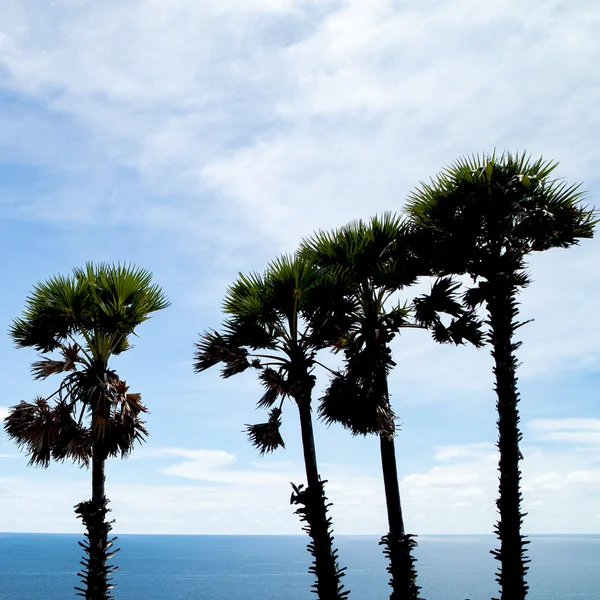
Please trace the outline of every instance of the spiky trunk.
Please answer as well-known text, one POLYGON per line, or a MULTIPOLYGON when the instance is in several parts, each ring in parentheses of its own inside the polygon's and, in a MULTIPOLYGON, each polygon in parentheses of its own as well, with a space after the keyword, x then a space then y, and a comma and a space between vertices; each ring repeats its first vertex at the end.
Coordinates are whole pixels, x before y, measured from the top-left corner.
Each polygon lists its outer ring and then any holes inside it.
POLYGON ((380 544, 385 546, 384 553, 390 562, 387 569, 391 577, 390 582, 392 589, 391 600, 418 600, 420 587, 416 585, 416 577, 415 560, 411 553, 416 544, 414 537, 405 533, 401 504, 396 461, 394 438, 387 435, 380 434, 380 448, 389 530, 388 534, 382 537, 380 544))
POLYGON ((306 547, 315 558, 309 571, 316 576, 316 581, 311 590, 318 595, 319 600, 342 600, 347 597, 349 593, 340 582, 346 568, 340 568, 338 564, 338 552, 333 546, 333 538, 331 526, 331 519, 327 515, 329 505, 324 492, 324 485, 325 481, 321 481, 318 471, 313 431, 311 410, 310 397, 304 397, 297 400, 299 410, 305 467, 308 485, 305 489, 301 486, 294 486, 291 503, 300 505, 296 512, 306 524, 304 528, 313 541, 306 547))
POLYGON ((521 474, 519 464, 522 457, 519 447, 522 435, 519 429, 518 394, 516 371, 518 364, 514 353, 520 344, 513 341, 515 331, 518 326, 515 319, 517 315, 516 288, 503 280, 497 280, 492 290, 492 294, 487 303, 490 328, 490 339, 494 361, 495 389, 497 394, 499 467, 500 476, 498 504, 499 518, 495 530, 500 542, 500 549, 491 552, 500 563, 500 568, 496 575, 496 579, 500 586, 501 600, 524 600, 528 589, 525 579, 529 561, 527 557, 525 545, 529 543, 520 532, 524 515, 521 511, 521 503, 522 497, 520 489, 521 474))
MULTIPOLYGON (((416 583, 417 575, 412 551, 417 544, 412 535, 406 534, 403 519, 396 458, 394 436, 383 432, 380 435, 380 452, 388 521, 388 533, 381 538, 380 545, 384 546, 384 553, 389 562, 387 570, 390 575, 389 583, 392 589, 390 600, 418 600, 420 587, 416 583)), ((376 384, 372 387, 382 394, 385 405, 391 413, 386 365, 392 364, 385 329, 379 326, 376 328, 379 333, 371 344, 371 355, 375 357, 373 374, 376 384)))
POLYGON ((83 587, 76 587, 77 595, 83 597, 87 600, 115 600, 110 591, 114 588, 111 575, 118 567, 107 565, 108 561, 118 550, 110 552, 116 537, 108 540, 108 535, 112 528, 113 521, 107 521, 106 516, 110 511, 105 493, 105 471, 106 457, 99 442, 95 442, 92 451, 92 499, 81 503, 76 506, 76 512, 86 527, 85 542, 78 542, 85 552, 85 556, 81 562, 83 569, 77 574, 82 579, 83 587))

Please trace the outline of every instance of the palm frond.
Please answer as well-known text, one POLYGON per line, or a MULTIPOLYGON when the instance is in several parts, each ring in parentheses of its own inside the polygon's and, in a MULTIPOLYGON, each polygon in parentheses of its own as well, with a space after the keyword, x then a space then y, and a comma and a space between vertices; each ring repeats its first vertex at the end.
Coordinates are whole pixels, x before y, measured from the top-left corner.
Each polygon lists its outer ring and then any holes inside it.
POLYGON ((91 458, 92 442, 89 428, 79 422, 74 418, 73 411, 73 407, 64 401, 59 401, 55 406, 53 410, 53 416, 56 427, 56 438, 52 448, 52 459, 59 461, 63 461, 69 459, 78 464, 87 467, 91 458))
POLYGON ((223 336, 227 339, 230 346, 239 348, 246 347, 255 350, 271 350, 277 348, 279 342, 286 339, 286 332, 285 325, 282 321, 279 316, 275 316, 273 320, 269 321, 262 318, 258 319, 248 316, 240 316, 234 315, 224 321, 222 325, 223 336))
POLYGON ((124 458, 130 454, 136 442, 144 442, 148 434, 145 426, 145 422, 141 419, 141 415, 148 412, 142 401, 141 394, 129 392, 129 386, 116 375, 108 380, 107 392, 111 400, 111 414, 106 423, 102 438, 102 445, 108 456, 120 456, 124 458))
POLYGON ((436 280, 432 286, 430 293, 419 296, 413 300, 412 309, 415 321, 418 326, 428 329, 436 342, 443 344, 453 343, 459 345, 469 342, 476 347, 481 347, 484 342, 484 335, 482 331, 483 322, 476 317, 475 309, 482 303, 488 301, 489 289, 489 282, 482 281, 462 294, 462 304, 459 299, 460 283, 451 277, 443 277, 436 280), (444 315, 452 317, 449 324, 445 325, 442 319, 444 315))
POLYGON ((433 339, 438 343, 443 344, 448 344, 453 342, 452 338, 448 329, 441 321, 439 321, 428 327, 433 339))
POLYGON ((259 378, 266 391, 262 397, 258 402, 257 406, 260 408, 269 408, 279 399, 285 398, 294 394, 294 390, 286 376, 285 370, 281 368, 277 370, 270 367, 265 367, 260 373, 259 378))
POLYGON ((477 348, 483 347, 485 340, 485 335, 482 329, 483 322, 476 317, 474 313, 470 312, 464 314, 457 318, 452 320, 448 328, 448 333, 451 340, 455 345, 460 345, 468 342, 477 348))
POLYGON ((281 421, 281 416, 282 412, 280 408, 273 408, 269 414, 268 422, 259 424, 246 426, 247 434, 253 446, 257 448, 262 456, 266 453, 275 451, 279 447, 286 448, 280 433, 281 421))
POLYGON ((31 370, 33 377, 37 380, 44 379, 53 374, 63 373, 75 370, 77 364, 83 361, 79 355, 79 347, 76 343, 68 346, 60 346, 62 356, 62 360, 56 360, 42 356, 42 360, 32 363, 31 370))
POLYGON ((220 363, 224 363, 225 367, 222 370, 223 377, 227 378, 235 374, 242 372, 251 366, 248 356, 248 351, 244 348, 232 344, 230 336, 225 337, 215 331, 204 332, 196 346, 195 359, 194 367, 196 372, 200 372, 220 363))
POLYGON ((240 273, 237 280, 233 284, 227 288, 225 298, 223 302, 223 309, 226 314, 230 314, 239 317, 250 317, 265 321, 274 316, 270 304, 270 291, 268 287, 265 283, 264 277, 257 273, 244 274, 240 273))
POLYGON ((21 317, 14 320, 9 330, 9 334, 13 339, 17 347, 33 347, 40 353, 50 352, 67 342, 71 333, 76 330, 79 319, 86 314, 89 306, 89 296, 87 287, 73 278, 57 275, 50 278, 45 282, 38 282, 27 299, 25 308, 21 317))
POLYGON ((136 443, 143 443, 149 434, 145 426, 145 422, 137 415, 120 407, 116 412, 114 418, 109 423, 106 429, 103 440, 103 448, 108 456, 125 458, 130 455, 136 443))
POLYGON ((348 373, 337 372, 332 378, 324 394, 320 399, 318 413, 320 418, 328 425, 338 423, 349 430, 355 435, 362 435, 375 434, 393 436, 395 431, 395 416, 389 402, 386 389, 380 388, 372 381, 368 383, 348 373))
POLYGON ((29 456, 29 464, 46 468, 49 464, 52 456, 52 450, 57 437, 57 424, 52 411, 46 399, 42 397, 36 397, 32 403, 22 401, 11 409, 4 422, 4 429, 7 435, 14 440, 18 447, 24 449, 29 456))
POLYGON ((423 326, 429 328, 439 321, 440 314, 446 314, 455 317, 461 316, 463 312, 463 308, 457 297, 457 292, 460 287, 460 283, 449 277, 438 278, 433 284, 430 293, 419 296, 413 300, 413 308, 416 321, 423 326))
POLYGON ((474 309, 490 300, 490 294, 491 292, 489 282, 485 281, 480 281, 477 285, 467 289, 463 295, 463 301, 466 306, 471 309, 474 309))
POLYGON ((196 344, 196 351, 194 357, 194 371, 201 372, 219 363, 224 361, 225 357, 229 354, 226 341, 221 334, 215 331, 207 331, 200 335, 200 340, 196 344))
POLYGON ((412 309, 406 302, 404 305, 398 304, 391 308, 381 317, 381 321, 384 323, 387 330, 394 334, 399 332, 404 327, 408 325, 410 321, 410 317, 412 309))

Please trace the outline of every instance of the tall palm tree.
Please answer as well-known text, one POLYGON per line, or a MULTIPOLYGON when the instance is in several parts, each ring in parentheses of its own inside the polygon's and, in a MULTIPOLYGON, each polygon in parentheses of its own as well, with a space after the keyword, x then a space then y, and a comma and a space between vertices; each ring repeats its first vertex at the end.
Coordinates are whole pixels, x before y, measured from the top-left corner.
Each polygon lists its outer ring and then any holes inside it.
POLYGON ((389 344, 403 327, 430 328, 438 341, 461 343, 467 338, 478 345, 480 336, 477 324, 454 297, 458 286, 448 278, 436 280, 429 295, 416 299, 413 306, 390 303, 394 293, 415 283, 424 270, 423 263, 414 252, 410 228, 396 215, 387 213, 374 218, 368 223, 356 221, 332 232, 320 232, 303 242, 300 252, 329 273, 349 295, 353 309, 348 315, 350 322, 343 338, 337 341, 336 347, 343 350, 345 358, 344 370, 335 374, 321 401, 319 412, 327 423, 339 422, 355 434, 379 434, 380 448, 389 530, 382 540, 389 562, 388 571, 391 575, 392 599, 417 599, 419 595, 412 549, 416 544, 414 536, 406 534, 402 511, 395 452, 395 416, 390 404, 387 375, 395 365, 389 344), (448 326, 442 322, 441 313, 452 316, 448 326))
POLYGON ((12 408, 4 424, 5 432, 28 453, 32 465, 48 467, 52 459, 62 461, 69 459, 78 464, 92 469, 92 499, 78 504, 75 510, 87 529, 81 576, 83 587, 77 587, 78 595, 90 600, 106 600, 111 598, 113 566, 106 564, 114 553, 110 551, 116 538, 108 539, 112 523, 106 521, 108 500, 105 493, 105 464, 108 457, 127 457, 136 442, 142 442, 147 434, 141 415, 147 411, 139 393, 129 393, 127 383, 108 367, 110 358, 130 349, 129 339, 138 325, 147 320, 150 314, 169 305, 159 286, 151 283, 152 276, 148 271, 132 266, 88 263, 85 268, 75 268, 71 277, 58 275, 36 285, 27 300, 23 315, 12 322, 10 334, 18 348, 32 347, 45 355, 32 364, 32 376, 39 381, 56 373, 64 378, 57 390, 48 397, 38 397, 31 402, 22 401, 12 408))
POLYGON ((531 282, 526 270, 526 258, 530 253, 555 248, 566 248, 578 243, 579 239, 592 237, 595 223, 595 214, 582 204, 583 195, 578 185, 570 185, 552 176, 558 164, 543 159, 533 160, 525 154, 495 154, 461 158, 428 183, 424 183, 409 196, 408 211, 411 220, 420 230, 423 241, 429 248, 435 270, 439 273, 467 273, 476 283, 465 295, 466 304, 474 307, 484 304, 487 310, 488 339, 494 361, 495 389, 497 395, 499 467, 500 473, 498 507, 499 517, 496 529, 501 548, 492 552, 501 565, 497 576, 502 600, 523 600, 527 592, 526 575, 528 561, 525 546, 528 542, 522 535, 520 451, 519 446, 522 436, 519 427, 516 350, 521 345, 513 339, 519 327, 517 293, 531 282))
POLYGON ((291 399, 298 408, 307 485, 293 486, 292 503, 298 505, 296 512, 306 524, 304 530, 313 538, 308 547, 315 559, 310 571, 317 577, 313 589, 321 600, 343 599, 348 595, 340 581, 344 570, 339 568, 337 552, 333 547, 331 520, 327 515, 327 500, 324 494, 324 482, 319 476, 312 423, 312 394, 315 383, 314 373, 317 352, 339 336, 337 315, 345 316, 347 309, 344 299, 336 294, 335 286, 311 262, 300 258, 282 257, 271 263, 264 274, 240 275, 237 281, 228 289, 224 303, 224 311, 228 316, 222 326, 222 333, 211 331, 202 335, 195 355, 195 370, 201 372, 219 363, 225 364, 221 375, 228 377, 250 368, 256 369, 266 392, 258 402, 258 407, 270 409, 268 422, 247 427, 250 440, 263 453, 285 446, 279 431, 285 398, 291 399))

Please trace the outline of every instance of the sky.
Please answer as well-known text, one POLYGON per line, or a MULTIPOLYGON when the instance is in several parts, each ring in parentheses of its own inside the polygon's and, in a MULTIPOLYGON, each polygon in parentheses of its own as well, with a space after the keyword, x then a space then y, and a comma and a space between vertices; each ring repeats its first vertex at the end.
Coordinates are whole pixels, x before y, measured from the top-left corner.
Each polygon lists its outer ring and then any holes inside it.
MULTIPOLYGON (((116 359, 113 365, 149 406, 149 439, 125 461, 111 460, 107 466, 107 491, 120 533, 295 534, 302 530, 289 502, 290 483, 304 481, 297 412, 290 402, 283 413, 286 448, 262 459, 245 438, 244 425, 264 420, 254 405, 262 393, 251 372, 223 381, 217 371, 193 374, 193 351, 200 332, 220 326, 223 292, 240 272, 261 271, 272 258, 295 249, 302 237, 387 210, 401 211, 408 193, 462 154, 508 149, 560 161, 557 175, 582 184, 590 206, 600 206, 600 70, 600 7, 596 1, 520 1, 278 0, 56 0, 51 3, 5 0, 0 23, 0 244, 3 291, 0 297, 0 333, 19 315, 33 283, 91 261, 129 261, 151 270, 173 304, 139 328, 135 349, 116 359)), ((532 285, 521 294, 521 318, 535 320, 519 330, 524 504, 526 533, 598 533, 600 529, 600 269, 600 239, 531 257, 532 285)), ((412 330, 394 342, 395 369, 390 380, 393 405, 402 422, 396 445, 406 529, 414 533, 491 533, 496 517, 495 401, 489 352, 437 346, 425 332, 412 330)), ((2 431, 0 439, 0 531, 81 532, 72 506, 90 496, 90 473, 66 463, 33 469, 2 431)), ((337 533, 383 534, 387 529, 376 438, 353 438, 340 428, 316 423, 317 454, 337 533)), ((35 352, 15 349, 8 335, 0 334, 0 419, 14 403, 51 391, 53 382, 32 382, 29 370, 35 352)))

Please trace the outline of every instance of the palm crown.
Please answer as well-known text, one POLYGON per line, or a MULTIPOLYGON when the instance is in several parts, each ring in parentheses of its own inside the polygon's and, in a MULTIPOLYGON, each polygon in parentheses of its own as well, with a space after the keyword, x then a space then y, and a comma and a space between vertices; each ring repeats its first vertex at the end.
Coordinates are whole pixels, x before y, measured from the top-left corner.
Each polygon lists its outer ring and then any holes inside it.
POLYGON ((222 333, 211 331, 204 334, 197 346, 195 367, 198 372, 223 362, 222 375, 227 378, 252 366, 260 371, 259 377, 266 391, 258 402, 258 407, 271 409, 268 422, 247 427, 250 439, 263 453, 284 445, 278 431, 284 398, 293 398, 296 402, 309 401, 315 378, 313 374, 317 351, 330 345, 342 337, 349 303, 340 292, 340 286, 326 273, 316 267, 313 262, 298 257, 284 256, 270 263, 264 274, 240 275, 238 279, 227 291, 223 307, 228 316, 223 324, 222 333))
POLYGON ((36 285, 27 300, 26 307, 21 317, 14 320, 9 333, 19 348, 30 347, 48 354, 32 364, 32 373, 35 379, 44 379, 54 374, 67 374, 56 391, 47 398, 38 397, 32 402, 21 401, 11 412, 5 422, 5 431, 30 455, 30 463, 47 467, 51 459, 62 460, 67 458, 84 465, 88 465, 94 441, 100 441, 106 456, 127 455, 136 440, 142 440, 146 432, 139 415, 146 411, 139 394, 129 393, 129 387, 108 366, 109 358, 130 348, 129 339, 137 326, 149 318, 151 313, 169 305, 159 286, 151 284, 152 276, 148 271, 130 266, 88 263, 84 268, 74 269, 72 276, 58 275, 36 285))
POLYGON ((313 260, 335 280, 346 295, 352 310, 346 315, 345 336, 337 341, 335 347, 344 351, 345 369, 333 376, 320 405, 320 413, 327 423, 339 422, 356 434, 381 433, 393 436, 395 416, 390 406, 387 385, 387 376, 394 365, 389 344, 403 327, 422 327, 431 329, 436 341, 461 343, 467 339, 479 345, 480 338, 478 324, 456 299, 456 292, 459 286, 449 278, 440 279, 434 283, 430 294, 419 297, 411 304, 391 301, 395 293, 415 283, 420 276, 428 274, 426 262, 416 255, 414 237, 411 227, 400 217, 390 212, 372 218, 369 222, 355 221, 331 232, 319 232, 302 243, 300 254, 313 260), (448 324, 443 323, 441 314, 451 315, 452 321, 448 324))
MULTIPOLYGON (((433 232, 426 239, 429 249, 428 255, 436 258, 437 270, 449 273, 467 273, 489 279, 499 272, 509 273, 524 269, 523 257, 532 252, 558 247, 567 247, 577 243, 578 239, 592 237, 596 214, 581 203, 584 197, 579 185, 571 185, 552 177, 558 163, 539 159, 534 161, 526 154, 512 154, 507 152, 500 155, 477 155, 461 158, 446 168, 435 178, 421 186, 410 194, 407 209, 413 223, 421 227, 423 232, 433 232)), ((528 282, 525 276, 516 283, 524 285, 528 282)))

